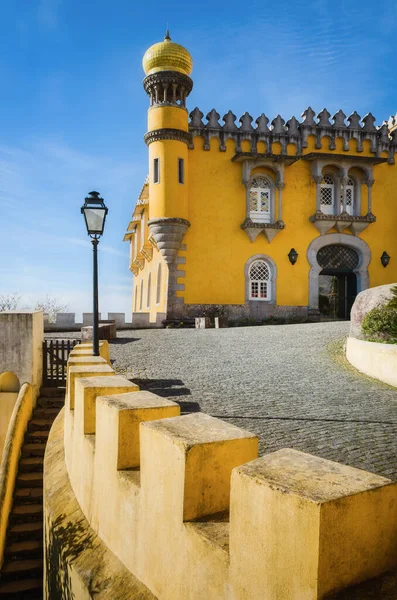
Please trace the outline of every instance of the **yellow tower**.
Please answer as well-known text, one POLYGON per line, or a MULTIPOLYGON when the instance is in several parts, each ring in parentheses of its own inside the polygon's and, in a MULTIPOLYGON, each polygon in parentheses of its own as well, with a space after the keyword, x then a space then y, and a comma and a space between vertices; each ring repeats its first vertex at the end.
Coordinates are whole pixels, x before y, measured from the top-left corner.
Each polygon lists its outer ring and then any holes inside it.
POLYGON ((190 224, 188 220, 188 147, 191 142, 188 124, 188 113, 186 107, 186 99, 193 87, 193 83, 190 77, 193 65, 191 56, 186 49, 172 41, 167 30, 164 41, 153 45, 146 52, 143 58, 143 67, 146 76, 143 82, 144 88, 150 99, 150 106, 148 112, 148 131, 145 135, 145 141, 149 149, 149 227, 151 235, 168 265, 174 263, 179 247, 190 224))

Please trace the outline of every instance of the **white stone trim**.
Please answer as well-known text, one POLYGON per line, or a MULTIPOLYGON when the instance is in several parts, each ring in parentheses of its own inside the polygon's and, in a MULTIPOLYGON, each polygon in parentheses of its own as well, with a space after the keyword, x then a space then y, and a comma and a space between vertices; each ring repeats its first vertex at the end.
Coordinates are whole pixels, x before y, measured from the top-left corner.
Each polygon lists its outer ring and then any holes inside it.
POLYGON ((319 249, 332 244, 341 244, 352 248, 357 251, 359 258, 359 264, 353 272, 357 275, 357 293, 369 288, 369 279, 368 268, 371 258, 371 252, 367 243, 358 237, 341 233, 333 233, 320 236, 314 239, 309 246, 307 252, 307 258, 311 268, 309 274, 309 310, 314 311, 318 311, 319 307, 319 273, 323 270, 317 261, 317 253, 319 249))
POLYGON ((269 256, 264 254, 256 254, 249 258, 245 264, 244 270, 245 280, 245 302, 250 304, 257 302, 269 304, 276 304, 276 287, 277 269, 276 264, 273 259, 269 256), (266 262, 269 268, 270 273, 269 286, 269 299, 254 300, 250 298, 250 286, 249 269, 253 262, 258 260, 262 260, 266 262))

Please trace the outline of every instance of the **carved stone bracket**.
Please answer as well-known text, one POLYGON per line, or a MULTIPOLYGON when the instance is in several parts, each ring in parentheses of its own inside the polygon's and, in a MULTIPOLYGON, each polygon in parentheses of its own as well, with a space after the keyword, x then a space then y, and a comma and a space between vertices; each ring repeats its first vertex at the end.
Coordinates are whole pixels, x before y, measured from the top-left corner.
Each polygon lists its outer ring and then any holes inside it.
POLYGON ((252 221, 251 219, 247 218, 241 225, 241 227, 247 234, 252 243, 253 243, 260 233, 263 233, 270 244, 273 239, 281 230, 285 228, 285 223, 282 221, 278 221, 274 223, 257 223, 252 221))
POLYGON ((149 220, 148 224, 151 236, 154 240, 160 252, 168 265, 172 264, 175 260, 188 227, 190 226, 190 222, 184 219, 176 218, 156 218, 149 220))
POLYGON ((376 222, 376 218, 371 212, 364 216, 354 216, 350 215, 346 212, 338 215, 326 215, 318 210, 309 220, 313 223, 322 236, 334 227, 340 233, 349 227, 354 236, 358 236, 370 224, 376 222))
POLYGON ((141 256, 137 256, 135 260, 134 259, 133 264, 137 269, 142 270, 144 267, 144 260, 141 260, 143 259, 139 257, 141 256))
POLYGON ((152 260, 153 252, 153 246, 149 243, 145 243, 144 246, 142 246, 140 250, 140 254, 149 262, 152 260))

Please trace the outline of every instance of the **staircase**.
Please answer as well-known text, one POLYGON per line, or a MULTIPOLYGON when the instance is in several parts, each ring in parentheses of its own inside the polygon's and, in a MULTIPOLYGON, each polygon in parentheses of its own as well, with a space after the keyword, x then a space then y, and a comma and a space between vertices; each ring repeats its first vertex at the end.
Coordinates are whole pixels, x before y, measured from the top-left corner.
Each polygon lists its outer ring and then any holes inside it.
POLYGON ((45 447, 50 429, 55 418, 64 404, 65 389, 61 388, 42 388, 41 395, 34 410, 26 432, 20 458, 14 494, 14 499, 8 525, 4 561, 0 576, 0 599, 17 600, 43 600, 43 466, 45 447))

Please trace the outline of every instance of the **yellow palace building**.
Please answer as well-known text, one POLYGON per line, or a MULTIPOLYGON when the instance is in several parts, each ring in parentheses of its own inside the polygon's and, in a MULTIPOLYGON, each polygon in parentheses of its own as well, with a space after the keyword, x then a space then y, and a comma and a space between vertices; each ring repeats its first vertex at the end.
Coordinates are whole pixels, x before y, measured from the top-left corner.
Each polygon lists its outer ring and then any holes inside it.
POLYGON ((317 318, 322 310, 330 312, 333 301, 333 316, 348 318, 356 293, 367 288, 397 281, 397 169, 395 165, 397 146, 397 128, 393 118, 378 128, 371 112, 362 118, 355 112, 347 117, 340 109, 333 117, 325 108, 317 115, 310 107, 305 110, 300 121, 293 117, 286 121, 279 115, 271 122, 263 113, 255 120, 247 112, 239 119, 230 111, 222 118, 214 109, 205 116, 197 107, 189 115, 187 103, 192 87, 192 58, 186 49, 172 41, 167 33, 165 40, 149 48, 142 59, 145 76, 143 87, 149 98, 148 131, 145 136, 149 157, 149 173, 135 207, 124 239, 130 242, 130 270, 134 273, 133 322, 136 326, 162 327, 164 321, 181 320, 204 315, 227 315, 231 321, 249 319, 262 321, 270 317, 317 318))

